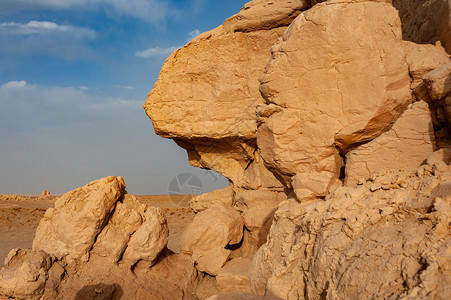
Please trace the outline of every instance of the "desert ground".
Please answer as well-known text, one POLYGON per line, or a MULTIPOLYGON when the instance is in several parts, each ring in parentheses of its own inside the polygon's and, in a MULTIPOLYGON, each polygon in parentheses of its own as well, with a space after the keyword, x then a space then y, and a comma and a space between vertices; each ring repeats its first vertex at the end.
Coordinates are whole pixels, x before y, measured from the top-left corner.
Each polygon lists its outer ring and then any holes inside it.
MULTIPOLYGON (((16 248, 31 248, 37 226, 47 209, 54 206, 57 196, 52 196, 44 198, 36 196, 6 197, 4 195, 0 201, 0 269, 4 264, 4 260, 10 250, 16 248)), ((189 201, 192 195, 136 195, 137 199, 148 206, 153 206, 162 208, 165 212, 170 232, 168 248, 175 252, 180 252, 180 241, 181 235, 184 229, 194 218, 194 214, 189 207, 189 201)))

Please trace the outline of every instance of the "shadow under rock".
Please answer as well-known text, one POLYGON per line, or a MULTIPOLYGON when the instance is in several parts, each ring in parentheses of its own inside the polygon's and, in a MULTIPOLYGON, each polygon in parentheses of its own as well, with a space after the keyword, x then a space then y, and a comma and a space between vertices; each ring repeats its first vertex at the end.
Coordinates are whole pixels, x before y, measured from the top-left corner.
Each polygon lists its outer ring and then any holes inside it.
POLYGON ((74 299, 77 300, 113 300, 121 299, 123 295, 123 290, 119 284, 105 284, 101 283, 101 284, 85 286, 80 290, 77 293, 74 299))

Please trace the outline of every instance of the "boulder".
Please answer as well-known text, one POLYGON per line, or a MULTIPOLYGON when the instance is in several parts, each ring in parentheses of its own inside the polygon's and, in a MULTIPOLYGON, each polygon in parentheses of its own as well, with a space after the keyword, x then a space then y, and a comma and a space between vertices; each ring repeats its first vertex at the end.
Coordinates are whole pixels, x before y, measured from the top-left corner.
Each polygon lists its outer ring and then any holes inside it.
POLYGON ((433 100, 439 100, 446 97, 451 91, 451 62, 440 66, 436 68, 432 71, 423 76, 423 79, 428 89, 429 95, 433 100))
POLYGON ((117 202, 114 213, 109 219, 107 224, 98 236, 92 252, 101 257, 110 257, 112 264, 117 262, 121 259, 130 240, 131 235, 135 233, 142 225, 144 221, 143 216, 147 208, 146 206, 138 202, 134 196, 126 194, 122 202, 117 202))
POLYGON ((131 236, 124 254, 123 259, 126 262, 131 266, 134 266, 138 261, 143 260, 147 262, 151 265, 155 263, 159 255, 167 244, 168 243, 169 231, 165 216, 161 208, 149 207, 143 215, 143 223, 131 236))
POLYGON ((268 168, 284 179, 286 185, 291 188, 291 183, 295 178, 298 198, 325 196, 328 189, 340 175, 343 155, 356 146, 374 139, 389 129, 411 101, 410 81, 401 34, 401 24, 396 10, 387 1, 332 1, 318 4, 298 16, 289 27, 277 44, 272 49, 272 55, 261 81, 260 90, 267 103, 279 106, 282 110, 273 112, 258 129, 257 140, 261 155, 268 168))
POLYGON ((0 272, 0 298, 2 297, 21 299, 40 299, 45 287, 47 279, 47 272, 50 268, 52 264, 51 258, 44 251, 36 251, 17 249, 12 249, 5 261, 5 267, 0 272))
POLYGON ((107 222, 110 215, 114 209, 117 201, 125 194, 125 184, 122 177, 115 177, 111 176, 90 183, 73 191, 68 192, 60 197, 55 203, 55 207, 47 210, 36 231, 36 235, 33 244, 33 250, 42 250, 60 260, 66 258, 68 262, 80 260, 85 261, 89 260, 89 252, 96 240, 97 235, 101 232, 107 222))
POLYGON ((197 264, 197 270, 216 276, 219 270, 225 263, 229 257, 231 252, 226 246, 240 243, 243 237, 243 230, 244 222, 239 212, 229 207, 220 204, 216 204, 206 210, 197 214, 192 222, 183 233, 181 241, 181 251, 185 253, 189 253, 197 264))
POLYGON ((85 186, 69 192, 60 197, 56 202, 54 208, 48 209, 38 227, 33 245, 33 250, 42 250, 58 259, 62 260, 71 265, 75 263, 88 261, 91 255, 99 257, 105 257, 112 264, 122 260, 132 267, 140 260, 146 261, 152 265, 168 242, 169 232, 165 216, 160 208, 150 208, 138 202, 134 196, 126 194, 125 183, 121 177, 112 176, 89 183, 85 186))
POLYGON ((346 185, 355 185, 361 179, 367 180, 372 173, 391 170, 408 170, 415 171, 435 149, 435 138, 428 104, 422 101, 410 105, 390 130, 370 142, 360 146, 348 153, 346 157, 345 180, 346 185))

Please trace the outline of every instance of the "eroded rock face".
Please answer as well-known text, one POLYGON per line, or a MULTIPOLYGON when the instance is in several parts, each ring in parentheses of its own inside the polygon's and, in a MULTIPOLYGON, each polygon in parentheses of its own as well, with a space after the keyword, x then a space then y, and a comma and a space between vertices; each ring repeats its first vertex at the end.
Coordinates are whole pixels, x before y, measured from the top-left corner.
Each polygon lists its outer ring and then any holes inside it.
POLYGON ((286 180, 288 187, 293 179, 296 183, 295 193, 299 199, 315 196, 324 196, 328 188, 339 175, 342 162, 339 152, 344 154, 357 145, 372 140, 389 129, 411 100, 410 82, 401 35, 401 25, 397 12, 389 3, 372 1, 344 3, 332 1, 316 5, 296 18, 272 50, 272 57, 261 80, 260 90, 268 103, 278 105, 282 110, 276 111, 259 127, 257 139, 261 154, 268 167, 286 180))
POLYGON ((428 165, 430 172, 418 176, 410 172, 390 172, 373 176, 371 180, 358 188, 339 187, 324 200, 300 204, 293 200, 284 202, 276 213, 275 222, 271 230, 268 241, 258 252, 254 258, 250 277, 253 291, 262 294, 278 296, 284 299, 293 299, 331 297, 340 299, 349 298, 426 297, 445 299, 451 296, 449 289, 450 279, 445 274, 451 270, 451 265, 445 254, 451 247, 447 229, 451 214, 450 201, 439 197, 431 197, 435 190, 451 181, 449 165, 444 173, 428 165))

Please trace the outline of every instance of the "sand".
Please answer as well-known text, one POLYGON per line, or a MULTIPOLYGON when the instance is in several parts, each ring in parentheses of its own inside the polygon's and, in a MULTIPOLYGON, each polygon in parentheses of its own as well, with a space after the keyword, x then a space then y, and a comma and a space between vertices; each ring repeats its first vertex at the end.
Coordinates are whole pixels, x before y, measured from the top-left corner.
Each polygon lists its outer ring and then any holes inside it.
MULTIPOLYGON (((31 248, 36 229, 45 212, 48 208, 53 207, 57 197, 50 197, 44 200, 37 197, 28 197, 21 200, 0 200, 0 269, 4 264, 4 260, 10 250, 16 248, 31 248)), ((189 201, 192 195, 179 195, 175 196, 161 195, 136 195, 137 199, 149 206, 161 207, 165 212, 170 232, 168 248, 175 252, 180 252, 180 241, 181 235, 184 229, 194 218, 194 214, 189 207, 189 201)))

